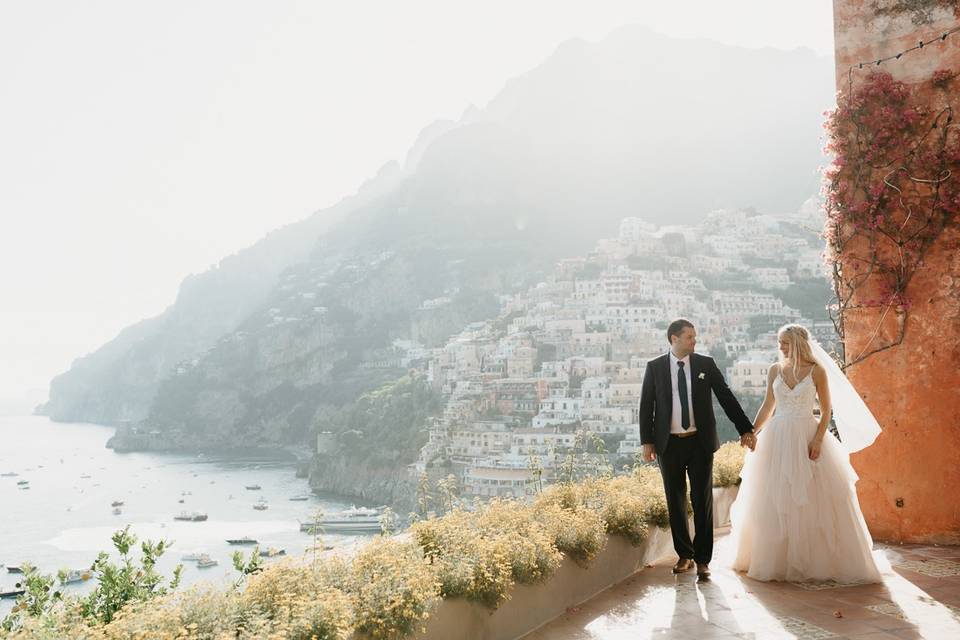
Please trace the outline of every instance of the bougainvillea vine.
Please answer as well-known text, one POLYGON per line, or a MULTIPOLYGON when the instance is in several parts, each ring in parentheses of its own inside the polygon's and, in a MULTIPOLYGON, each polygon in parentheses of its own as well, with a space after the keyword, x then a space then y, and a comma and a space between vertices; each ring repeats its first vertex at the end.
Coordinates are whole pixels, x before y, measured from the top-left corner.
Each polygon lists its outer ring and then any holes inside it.
POLYGON ((947 100, 956 73, 941 69, 924 82, 910 86, 897 81, 884 71, 870 74, 860 86, 839 97, 837 109, 827 115, 828 152, 835 158, 825 177, 826 237, 834 281, 835 300, 831 310, 839 336, 844 339, 845 321, 854 313, 867 315, 875 329, 864 346, 846 354, 846 366, 854 365, 873 354, 900 345, 906 335, 911 306, 911 280, 924 266, 924 257, 945 228, 957 220, 960 209, 960 133, 953 121, 953 111, 947 100), (942 107, 930 106, 938 101, 942 107))

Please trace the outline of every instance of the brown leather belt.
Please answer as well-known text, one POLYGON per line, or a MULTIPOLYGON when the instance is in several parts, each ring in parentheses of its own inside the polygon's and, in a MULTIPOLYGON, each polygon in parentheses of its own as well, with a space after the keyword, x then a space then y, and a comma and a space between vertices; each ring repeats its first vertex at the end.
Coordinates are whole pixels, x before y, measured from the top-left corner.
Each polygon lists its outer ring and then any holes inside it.
POLYGON ((670 435, 671 437, 682 438, 687 438, 695 436, 697 433, 697 431, 691 431, 693 432, 682 433, 684 434, 679 434, 671 433, 670 435))

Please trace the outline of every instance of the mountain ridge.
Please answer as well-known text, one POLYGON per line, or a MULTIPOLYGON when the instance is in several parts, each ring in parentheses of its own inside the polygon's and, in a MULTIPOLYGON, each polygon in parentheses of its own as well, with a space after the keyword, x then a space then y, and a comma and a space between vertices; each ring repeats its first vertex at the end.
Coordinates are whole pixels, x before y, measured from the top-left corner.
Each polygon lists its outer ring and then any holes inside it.
MULTIPOLYGON (((554 259, 579 253, 626 216, 639 215, 655 222, 691 220, 718 205, 755 206, 766 211, 794 210, 818 187, 820 113, 833 95, 832 63, 807 51, 747 50, 706 41, 675 39, 627 26, 597 43, 573 40, 561 44, 542 64, 510 80, 486 108, 468 108, 459 121, 437 121, 424 128, 401 164, 387 163, 351 197, 300 222, 276 230, 251 247, 227 257, 215 268, 184 280, 175 302, 163 314, 128 327, 115 339, 77 362, 51 383, 50 401, 40 410, 57 420, 113 424, 151 419, 161 429, 156 412, 159 390, 180 366, 202 367, 219 343, 292 296, 321 293, 295 287, 280 294, 287 275, 313 269, 338 279, 334 285, 362 336, 377 336, 367 350, 381 348, 385 340, 407 336, 424 314, 418 297, 380 310, 369 301, 373 288, 353 287, 346 272, 361 273, 383 253, 396 253, 386 263, 401 265, 394 290, 425 299, 450 295, 459 302, 446 320, 431 325, 433 334, 491 310, 489 301, 474 305, 464 295, 493 296, 538 275, 554 259)), ((350 355, 353 368, 364 360, 354 347, 329 346, 323 360, 350 355)), ((296 387, 299 381, 257 370, 256 389, 272 383, 296 387)), ((329 321, 307 314, 315 304, 295 306, 307 333, 329 321)), ((308 433, 313 415, 305 409, 296 428, 276 427, 285 433, 308 433)), ((184 429, 198 429, 202 414, 176 418, 184 429)), ((273 428, 262 415, 243 427, 273 428)), ((370 390, 377 376, 354 390, 370 390)), ((338 339, 349 340, 343 320, 338 339)), ((274 337, 263 339, 275 349, 274 337)))

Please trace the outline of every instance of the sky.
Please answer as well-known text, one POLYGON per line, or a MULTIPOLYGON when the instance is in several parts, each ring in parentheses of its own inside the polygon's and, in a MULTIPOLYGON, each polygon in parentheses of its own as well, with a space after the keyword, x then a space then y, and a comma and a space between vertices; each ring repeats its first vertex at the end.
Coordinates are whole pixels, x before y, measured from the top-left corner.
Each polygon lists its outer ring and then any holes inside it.
POLYGON ((645 0, 572 2, 557 0, 414 0, 394 1, 98 0, 0 1, 0 410, 44 398, 50 379, 133 323, 161 312, 173 302, 183 277, 203 271, 276 228, 338 202, 390 160, 401 161, 423 127, 438 119, 458 119, 469 105, 485 106, 510 79, 540 64, 562 43, 574 37, 596 42, 620 26, 639 23, 671 36, 707 38, 743 47, 808 48, 827 56, 833 52, 832 2, 828 0, 687 0, 679 4, 645 0))

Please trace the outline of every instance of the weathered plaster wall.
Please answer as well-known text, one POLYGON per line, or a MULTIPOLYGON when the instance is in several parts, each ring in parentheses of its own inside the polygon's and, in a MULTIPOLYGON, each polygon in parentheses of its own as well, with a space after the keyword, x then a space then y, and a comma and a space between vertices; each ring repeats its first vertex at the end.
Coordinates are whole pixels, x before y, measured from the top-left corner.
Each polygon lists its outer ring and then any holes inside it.
MULTIPOLYGON (((892 541, 960 543, 960 228, 953 226, 940 236, 908 290, 912 306, 908 320, 905 343, 875 355, 848 369, 848 375, 860 391, 884 429, 874 446, 853 456, 853 463, 861 477, 858 487, 862 509, 875 539, 892 541)), ((838 91, 845 92, 878 66, 868 64, 849 73, 851 65, 892 55, 935 37, 960 24, 960 10, 953 1, 834 0, 837 83, 838 91)), ((892 74, 895 79, 912 84, 928 80, 936 69, 960 70, 960 32, 884 64, 879 68, 892 74)), ((845 346, 848 358, 862 351, 872 338, 879 322, 878 310, 847 314, 845 346)), ((960 83, 954 82, 947 92, 922 94, 933 108, 941 108, 947 102, 960 107, 960 83)))

